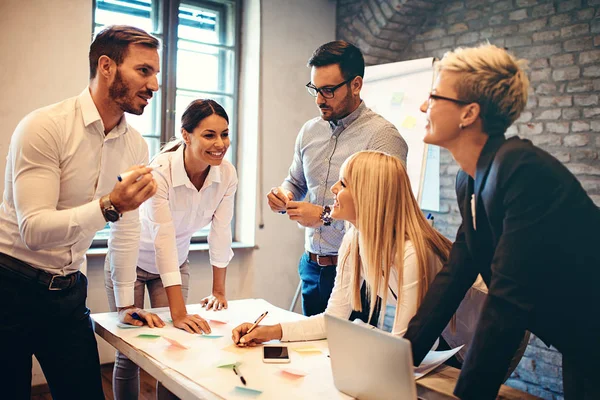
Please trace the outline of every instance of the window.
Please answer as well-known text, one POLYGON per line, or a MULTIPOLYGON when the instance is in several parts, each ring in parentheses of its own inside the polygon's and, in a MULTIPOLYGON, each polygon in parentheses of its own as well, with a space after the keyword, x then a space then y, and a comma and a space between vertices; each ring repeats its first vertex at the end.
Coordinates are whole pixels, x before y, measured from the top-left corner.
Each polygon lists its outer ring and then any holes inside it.
MULTIPOLYGON (((94 10, 94 35, 107 25, 124 24, 142 28, 159 39, 162 45, 159 51, 161 59, 161 72, 158 78, 160 88, 141 116, 127 114, 127 121, 141 133, 148 143, 151 158, 158 153, 162 144, 175 137, 180 137, 180 121, 184 110, 191 101, 200 98, 210 98, 220 103, 228 113, 230 121, 231 145, 226 158, 235 165, 236 139, 237 73, 238 53, 236 44, 238 11, 235 0, 96 0, 94 10)), ((95 236, 93 247, 106 247, 108 225, 95 236)), ((191 241, 206 241, 207 227, 197 233, 191 241)))

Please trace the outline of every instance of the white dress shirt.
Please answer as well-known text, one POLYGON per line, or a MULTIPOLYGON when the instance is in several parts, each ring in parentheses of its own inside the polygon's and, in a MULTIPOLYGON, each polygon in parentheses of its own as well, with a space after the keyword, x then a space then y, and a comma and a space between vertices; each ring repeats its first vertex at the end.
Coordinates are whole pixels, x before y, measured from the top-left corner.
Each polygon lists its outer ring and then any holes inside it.
MULTIPOLYGON (((306 341, 326 338, 326 332, 324 318, 325 313, 344 319, 348 319, 352 311, 350 299, 352 295, 352 285, 351 272, 353 268, 353 257, 349 256, 345 263, 338 262, 334 286, 325 312, 299 321, 281 323, 282 331, 282 341, 306 341)), ((394 266, 391 270, 388 288, 380 288, 379 296, 383 298, 383 290, 388 290, 387 303, 398 307, 392 330, 393 335, 402 336, 406 331, 410 319, 416 314, 418 301, 418 266, 416 253, 411 241, 405 241, 404 261, 403 284, 400 295, 398 291, 398 272, 394 266), (396 305, 396 300, 391 290, 397 295, 401 303, 396 305)), ((350 244, 353 227, 345 235, 340 248, 340 258, 345 253, 346 249, 350 244)), ((441 268, 441 262, 435 257, 431 261, 437 263, 433 267, 438 272, 441 268)), ((380 328, 386 307, 382 307, 378 324, 380 328)))
POLYGON ((211 223, 208 238, 210 261, 213 266, 225 268, 233 257, 231 223, 234 210, 234 199, 238 181, 235 167, 225 159, 220 166, 211 166, 207 178, 199 192, 189 179, 184 166, 184 146, 180 146, 176 151, 159 154, 153 161, 152 165, 162 165, 153 172, 159 188, 155 196, 141 206, 141 216, 142 230, 138 263, 139 267, 149 272, 159 274, 164 287, 182 284, 179 267, 188 257, 190 240, 196 232, 211 223))
MULTIPOLYGON (((148 148, 142 136, 128 125, 124 116, 116 127, 105 136, 103 123, 87 87, 80 95, 32 112, 19 123, 12 137, 7 159, 5 189, 0 211, 0 251, 52 274, 66 275, 78 271, 86 262, 86 253, 96 232, 106 225, 98 199, 112 190, 119 174, 135 164, 147 164, 148 148)), ((139 239, 139 219, 137 210, 126 213, 117 223, 111 224, 109 244, 117 306, 133 305, 133 289, 139 239)))

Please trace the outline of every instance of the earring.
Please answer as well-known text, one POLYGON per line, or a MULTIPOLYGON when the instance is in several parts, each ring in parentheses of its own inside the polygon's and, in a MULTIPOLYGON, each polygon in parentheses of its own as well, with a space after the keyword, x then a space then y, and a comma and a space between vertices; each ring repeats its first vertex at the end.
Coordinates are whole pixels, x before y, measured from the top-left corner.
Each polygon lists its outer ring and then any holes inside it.
POLYGON ((464 125, 461 123, 460 122, 459 127, 460 129, 464 129, 464 125))

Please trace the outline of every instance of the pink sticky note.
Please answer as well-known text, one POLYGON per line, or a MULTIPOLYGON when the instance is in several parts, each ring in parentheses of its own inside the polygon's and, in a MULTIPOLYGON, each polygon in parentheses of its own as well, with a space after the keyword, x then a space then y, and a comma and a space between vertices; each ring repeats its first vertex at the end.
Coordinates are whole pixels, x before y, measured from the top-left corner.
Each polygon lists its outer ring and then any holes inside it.
POLYGON ((210 317, 209 320, 214 323, 221 324, 226 324, 230 321, 225 318, 221 318, 217 317, 217 318, 210 317))
POLYGON ((286 367, 282 367, 281 369, 282 373, 288 374, 293 376, 296 377, 303 377, 307 375, 307 372, 303 370, 295 368, 286 367))
POLYGON ((189 347, 184 345, 177 341, 173 339, 163 336, 162 337, 169 342, 172 346, 182 349, 189 349, 189 347))

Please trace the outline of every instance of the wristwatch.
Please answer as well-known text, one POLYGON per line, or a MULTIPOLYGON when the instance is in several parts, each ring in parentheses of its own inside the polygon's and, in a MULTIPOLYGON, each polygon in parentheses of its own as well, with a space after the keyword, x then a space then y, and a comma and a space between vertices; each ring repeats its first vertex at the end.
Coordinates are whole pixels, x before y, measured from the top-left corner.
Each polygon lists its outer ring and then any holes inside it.
POLYGON ((323 211, 321 214, 320 218, 323 223, 324 226, 330 226, 333 220, 331 216, 331 210, 330 206, 326 205, 325 207, 324 205, 323 211))
POLYGON ((104 217, 107 222, 115 222, 119 220, 122 215, 116 208, 112 203, 110 199, 110 195, 107 194, 100 199, 100 203, 102 212, 104 217))

